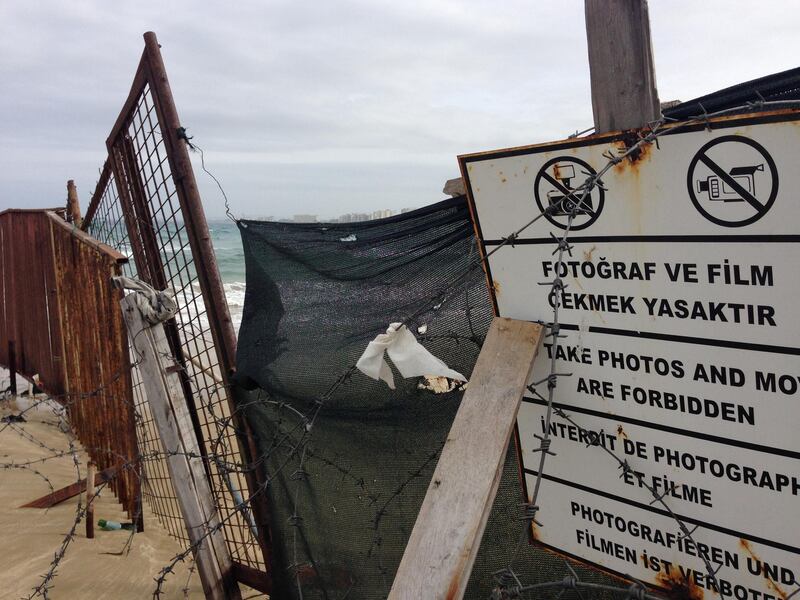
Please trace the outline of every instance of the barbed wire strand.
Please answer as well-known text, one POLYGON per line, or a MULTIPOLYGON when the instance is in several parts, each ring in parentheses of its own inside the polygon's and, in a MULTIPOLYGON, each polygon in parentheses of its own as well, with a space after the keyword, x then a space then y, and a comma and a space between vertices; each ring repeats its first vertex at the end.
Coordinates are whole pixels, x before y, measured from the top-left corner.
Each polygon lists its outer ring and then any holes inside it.
MULTIPOLYGON (((248 523, 253 502, 266 493, 271 483, 294 459, 298 459, 297 474, 303 474, 305 462, 315 456, 309 445, 317 418, 330 399, 349 381, 356 370, 353 364, 338 376, 308 411, 301 411, 287 403, 266 399, 280 409, 284 408, 296 417, 296 423, 249 464, 227 461, 227 437, 233 428, 233 414, 225 416, 213 413, 218 435, 211 444, 222 452, 204 457, 181 453, 192 458, 204 458, 215 465, 219 473, 248 473, 261 468, 278 448, 286 453, 285 459, 245 498, 233 500, 233 508, 226 511, 214 500, 220 516, 215 525, 207 524, 201 538, 178 553, 155 576, 154 598, 160 598, 166 581, 178 563, 187 560, 198 546, 239 514, 248 523)), ((448 281, 444 287, 403 319, 404 325, 429 312, 434 313, 454 297, 473 272, 487 264, 490 257, 507 246, 513 247, 520 235, 540 219, 557 211, 568 212, 568 223, 560 237, 553 236, 557 254, 556 265, 563 264, 565 253, 569 253, 569 235, 573 220, 578 211, 592 211, 585 201, 594 189, 602 187, 602 178, 610 169, 664 134, 699 124, 708 124, 711 118, 745 110, 756 110, 795 103, 788 101, 761 101, 702 115, 679 123, 663 117, 640 132, 638 141, 618 155, 606 155, 608 163, 595 174, 588 173, 584 182, 504 238, 495 248, 474 260, 461 274, 448 281)), ((548 589, 618 592, 636 600, 656 600, 657 596, 646 592, 646 585, 636 581, 628 588, 580 581, 569 563, 564 564, 571 574, 559 580, 526 585, 519 581, 511 567, 497 574, 498 584, 492 597, 511 598, 530 592, 548 589)), ((529 388, 546 404, 546 425, 540 440, 539 466, 530 503, 523 507, 524 519, 534 523, 540 511, 537 502, 547 456, 551 454, 550 423, 554 414, 579 427, 572 417, 554 406, 553 399, 558 379, 570 374, 556 372, 556 359, 551 359, 548 377, 529 388), (535 388, 543 383, 547 385, 547 395, 542 395, 535 388)), ((2 464, 3 468, 30 470, 31 466, 71 454, 76 469, 77 481, 81 480, 77 444, 67 423, 64 428, 69 440, 68 450, 49 448, 16 423, 7 422, 0 425, 0 432, 14 432, 50 451, 50 455, 35 460, 2 464)), ((47 599, 58 569, 87 509, 79 500, 73 522, 40 582, 28 596, 29 600, 38 596, 47 599)), ((26 414, 43 403, 57 401, 62 408, 58 416, 66 423, 70 404, 95 397, 125 373, 118 373, 108 382, 88 393, 46 397, 33 403, 18 414, 26 414)), ((562 336, 558 320, 559 294, 566 286, 557 275, 552 282, 545 282, 554 301, 552 322, 544 323, 552 340, 552 356, 562 336)), ((690 530, 668 506, 663 495, 644 485, 676 522, 683 536, 691 540, 696 528, 690 530)), ((173 453, 155 451, 148 454, 139 453, 135 460, 123 464, 122 471, 142 467, 149 461, 160 460, 173 453)), ((299 508, 302 476, 298 476, 292 516, 298 529, 303 526, 299 508)), ((293 566, 299 597, 303 597, 297 542, 295 536, 293 566)), ((232 412, 245 414, 251 408, 266 400, 260 394, 253 400, 239 403, 232 412)), ((718 573, 704 557, 708 580, 719 589, 718 573)), ((611 452, 612 457, 623 472, 632 472, 628 462, 611 452)), ((129 552, 131 539, 136 533, 132 531, 122 550, 129 552)), ((213 411, 213 403, 209 397, 202 406, 213 411)), ((139 361, 132 361, 129 369, 137 367, 139 361)), ((182 589, 186 596, 189 578, 182 589)), ((349 468, 339 467, 343 472, 351 473, 349 468)), ((196 569, 191 565, 189 579, 196 569)), ((800 587, 786 597, 795 596, 800 587)))

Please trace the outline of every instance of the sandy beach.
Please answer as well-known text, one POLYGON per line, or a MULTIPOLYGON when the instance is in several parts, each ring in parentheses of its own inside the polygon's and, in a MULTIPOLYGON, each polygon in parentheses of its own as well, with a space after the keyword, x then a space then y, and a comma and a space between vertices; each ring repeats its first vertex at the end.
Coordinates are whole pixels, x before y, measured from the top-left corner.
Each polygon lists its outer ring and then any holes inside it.
MULTIPOLYGON (((18 507, 50 492, 49 481, 56 490, 77 480, 77 471, 69 445, 69 436, 62 431, 59 418, 49 401, 23 414, 27 421, 18 423, 0 423, 0 526, 2 554, 0 558, 0 596, 7 598, 42 597, 34 594, 75 522, 79 499, 85 504, 85 496, 72 498, 47 510, 18 507)), ((54 599, 92 598, 138 599, 151 597, 156 588, 154 578, 182 549, 150 512, 145 502, 145 531, 131 537, 128 531, 104 531, 95 525, 95 539, 86 539, 84 520, 76 527, 76 533, 56 571, 47 597, 54 599)), ((163 588, 163 598, 204 598, 198 576, 190 570, 191 560, 176 565, 163 588)), ((110 489, 104 488, 95 502, 95 522, 101 518, 125 522, 127 518, 110 489)), ((23 397, 0 399, 0 417, 17 413, 31 406, 31 399, 23 397)), ((87 456, 80 445, 76 446, 81 477, 85 477, 87 456)), ((0 389, 8 386, 8 375, 0 376, 0 389)), ((20 378, 18 390, 21 394, 28 389, 20 378)))

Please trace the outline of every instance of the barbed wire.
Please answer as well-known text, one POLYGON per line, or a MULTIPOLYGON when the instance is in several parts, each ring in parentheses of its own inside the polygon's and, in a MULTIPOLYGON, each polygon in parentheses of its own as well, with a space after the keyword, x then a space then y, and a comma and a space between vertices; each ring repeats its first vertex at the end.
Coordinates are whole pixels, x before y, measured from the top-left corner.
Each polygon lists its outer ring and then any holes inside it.
MULTIPOLYGON (((262 469, 278 450, 286 453, 283 459, 255 489, 248 490, 248 495, 233 499, 233 508, 224 510, 213 498, 219 517, 216 523, 207 522, 199 540, 176 553, 156 574, 153 598, 161 598, 167 579, 174 574, 176 565, 191 558, 196 549, 238 515, 252 525, 252 504, 268 490, 272 482, 293 462, 298 461, 289 479, 295 480, 291 521, 294 531, 292 568, 299 598, 304 597, 301 567, 307 564, 300 558, 297 535, 304 522, 299 507, 306 462, 315 459, 335 468, 354 481, 364 481, 350 467, 341 465, 311 448, 310 444, 318 417, 336 393, 350 381, 357 369, 354 364, 346 368, 306 411, 259 393, 254 399, 241 402, 228 414, 218 414, 210 394, 202 394, 200 388, 189 378, 217 430, 209 445, 214 451, 203 457, 190 452, 162 451, 139 452, 133 461, 126 461, 118 471, 139 470, 147 463, 178 454, 207 461, 214 465, 223 478, 229 473, 250 473, 262 469), (234 415, 247 416, 249 408, 269 403, 294 415, 296 422, 275 439, 249 463, 232 461, 228 439, 237 434, 234 415)), ((772 101, 752 103, 703 115, 675 124, 664 117, 640 130, 638 141, 618 155, 606 154, 607 164, 595 174, 589 174, 582 184, 508 235, 492 250, 472 261, 465 270, 409 312, 401 322, 410 323, 425 313, 434 313, 454 298, 475 271, 487 264, 490 257, 505 247, 513 247, 521 234, 543 217, 559 211, 568 212, 568 223, 562 235, 554 237, 557 274, 566 254, 572 256, 569 236, 573 221, 579 210, 592 211, 585 201, 595 188, 603 189, 602 177, 612 168, 666 133, 703 123, 711 127, 710 118, 747 109, 759 109, 789 103, 772 101)), ((539 439, 539 465, 530 502, 523 506, 523 520, 542 525, 536 520, 541 510, 537 503, 547 457, 553 454, 550 424, 554 414, 580 428, 572 416, 555 406, 553 398, 560 378, 570 374, 557 372, 556 349, 564 335, 559 324, 560 294, 567 286, 556 276, 552 281, 542 282, 553 302, 553 319, 545 325, 553 346, 548 376, 529 388, 546 406, 546 425, 539 439), (546 385, 547 393, 542 395, 536 388, 546 385)), ((629 588, 581 581, 568 562, 563 563, 570 574, 562 579, 532 584, 521 582, 513 572, 513 560, 509 568, 496 573, 497 584, 491 598, 504 600, 539 591, 589 591, 618 593, 634 600, 655 600, 661 597, 648 592, 645 584, 635 581, 629 588)), ((14 432, 49 452, 47 456, 27 461, 0 464, 3 468, 30 471, 44 478, 52 493, 53 485, 34 465, 72 455, 79 482, 81 473, 76 441, 66 426, 69 449, 53 448, 25 430, 24 426, 9 421, 0 425, 0 432, 14 432)), ((43 576, 28 598, 47 598, 60 565, 88 508, 79 501, 72 524, 43 576)), ((119 373, 97 389, 87 393, 43 397, 18 413, 21 417, 46 402, 57 401, 61 409, 59 419, 67 424, 69 408, 73 403, 85 401, 100 394, 124 373, 119 373)), ((643 481, 643 475, 632 470, 628 463, 603 445, 592 444, 607 453, 624 473, 632 473, 674 519, 683 536, 691 540, 698 527, 691 529, 668 507, 665 497, 643 481)), ((380 543, 378 531, 387 506, 403 489, 402 484, 394 495, 376 509, 373 544, 380 543)), ((439 455, 433 451, 418 470, 411 473, 409 480, 419 477, 428 464, 439 455)), ((708 579, 715 584, 721 565, 715 570, 704 556, 708 579)), ((188 598, 189 582, 196 570, 193 560, 182 592, 188 598)), ((131 531, 121 551, 127 554, 136 531, 131 531)), ((220 383, 217 389, 230 394, 230 386, 220 383)), ((458 337, 445 334, 438 337, 458 342, 458 337)), ((133 360, 128 369, 138 368, 139 360, 133 360)), ((143 418, 132 400, 138 421, 143 418)), ((474 332, 469 342, 476 342, 474 332)))

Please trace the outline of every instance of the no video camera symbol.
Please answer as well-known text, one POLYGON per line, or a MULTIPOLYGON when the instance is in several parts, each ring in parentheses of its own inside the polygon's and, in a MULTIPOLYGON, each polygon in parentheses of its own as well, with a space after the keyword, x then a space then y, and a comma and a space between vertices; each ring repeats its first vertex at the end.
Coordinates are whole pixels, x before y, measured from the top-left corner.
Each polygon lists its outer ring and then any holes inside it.
POLYGON ((713 223, 727 227, 741 227, 755 222, 767 213, 775 201, 778 191, 778 174, 774 161, 764 147, 749 138, 737 135, 720 136, 704 145, 695 155, 689 165, 687 176, 688 191, 693 204, 700 214, 713 223))

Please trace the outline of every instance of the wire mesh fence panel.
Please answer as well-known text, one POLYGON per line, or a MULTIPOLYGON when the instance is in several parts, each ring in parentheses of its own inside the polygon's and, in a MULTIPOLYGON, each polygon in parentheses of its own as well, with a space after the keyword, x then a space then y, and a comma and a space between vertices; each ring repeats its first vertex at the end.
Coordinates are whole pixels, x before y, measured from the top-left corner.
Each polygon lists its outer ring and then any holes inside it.
MULTIPOLYGON (((235 339, 208 235, 208 231, 191 172, 183 130, 175 126, 177 118, 155 38, 145 35, 146 47, 129 97, 108 140, 109 157, 84 220, 84 228, 95 237, 129 255, 131 259, 126 275, 136 277, 158 289, 173 290, 180 310, 165 326, 169 346, 181 370, 181 383, 190 410, 231 556, 240 573, 245 568, 251 580, 266 572, 265 539, 268 533, 265 523, 257 517, 257 500, 250 499, 257 484, 249 459, 253 452, 229 394, 228 376, 234 365, 235 339)), ((145 498, 172 535, 183 541, 188 541, 158 438, 141 385, 140 373, 133 376, 140 453, 145 457, 145 498)), ((262 576, 259 587, 268 586, 262 576)))
MULTIPOLYGON (((131 371, 131 377, 137 436, 138 453, 142 458, 142 495, 153 513, 172 536, 184 544, 189 542, 159 437, 142 384, 141 374, 132 351, 131 362, 134 366, 131 371)), ((132 246, 110 165, 106 163, 103 168, 98 188, 92 201, 93 215, 87 214, 88 231, 93 237, 127 255, 130 260, 122 268, 123 276, 138 278, 137 267, 132 255, 132 246)))

